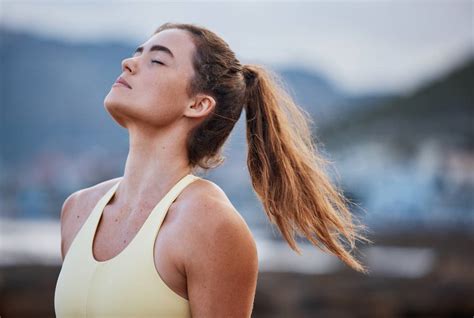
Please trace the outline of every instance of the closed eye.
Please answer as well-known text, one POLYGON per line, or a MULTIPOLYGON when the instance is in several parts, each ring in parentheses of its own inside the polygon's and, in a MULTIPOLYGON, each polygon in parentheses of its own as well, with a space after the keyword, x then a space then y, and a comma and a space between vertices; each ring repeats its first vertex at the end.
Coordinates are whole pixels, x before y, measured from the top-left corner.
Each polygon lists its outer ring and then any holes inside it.
POLYGON ((166 65, 165 64, 157 60, 152 60, 152 63, 157 63, 162 65, 166 65))

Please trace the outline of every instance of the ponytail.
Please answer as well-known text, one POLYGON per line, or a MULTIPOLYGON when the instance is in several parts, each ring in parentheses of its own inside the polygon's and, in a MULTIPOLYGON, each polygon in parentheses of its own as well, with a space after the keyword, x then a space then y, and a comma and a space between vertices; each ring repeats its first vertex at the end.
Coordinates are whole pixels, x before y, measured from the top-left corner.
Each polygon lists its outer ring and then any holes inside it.
POLYGON ((188 85, 188 96, 203 92, 210 94, 216 99, 216 108, 209 117, 190 131, 187 138, 186 145, 190 166, 194 169, 201 168, 205 170, 216 167, 222 163, 221 149, 241 114, 243 106, 246 110, 248 153, 247 163, 255 192, 263 204, 265 212, 272 223, 276 224, 291 248, 300 254, 294 238, 295 233, 304 236, 313 244, 322 249, 334 254, 351 267, 362 272, 367 271, 350 253, 354 248, 357 239, 371 242, 358 233, 364 226, 355 223, 347 206, 348 201, 331 183, 323 170, 329 162, 319 155, 313 142, 309 125, 311 118, 303 110, 299 108, 279 85, 277 76, 256 65, 242 65, 224 40, 206 28, 193 24, 172 23, 168 22, 160 26, 155 33, 168 29, 185 29, 191 36, 196 49, 192 59, 195 73, 188 85), (351 247, 348 252, 345 247, 346 242, 351 247))
POLYGON ((330 162, 319 155, 316 146, 312 140, 310 125, 312 121, 308 113, 298 107, 286 93, 280 79, 273 73, 257 65, 244 65, 243 72, 246 84, 245 103, 247 130, 248 152, 247 162, 253 187, 263 206, 266 214, 272 223, 277 225, 284 238, 292 249, 301 255, 294 238, 295 234, 303 235, 314 245, 335 255, 352 268, 358 271, 368 273, 367 269, 349 253, 354 249, 356 240, 371 242, 359 232, 366 228, 361 224, 356 224, 347 205, 350 201, 331 183, 324 170, 330 162), (350 246, 349 252, 346 248, 345 244, 350 246))

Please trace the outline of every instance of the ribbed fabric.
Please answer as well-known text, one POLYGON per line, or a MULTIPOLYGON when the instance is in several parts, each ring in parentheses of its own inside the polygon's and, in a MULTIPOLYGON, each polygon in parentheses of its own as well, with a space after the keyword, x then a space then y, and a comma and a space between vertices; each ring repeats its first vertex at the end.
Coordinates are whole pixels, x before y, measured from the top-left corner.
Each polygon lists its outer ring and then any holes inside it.
POLYGON ((189 173, 175 184, 154 208, 136 235, 122 251, 112 259, 103 262, 95 260, 93 253, 93 241, 103 210, 114 194, 120 182, 119 181, 100 199, 74 239, 66 255, 57 281, 54 298, 55 313, 57 318, 111 317, 146 318, 156 317, 177 318, 186 318, 191 317, 189 302, 169 288, 161 278, 155 268, 153 254, 154 244, 159 230, 170 205, 187 185, 200 178, 189 173))

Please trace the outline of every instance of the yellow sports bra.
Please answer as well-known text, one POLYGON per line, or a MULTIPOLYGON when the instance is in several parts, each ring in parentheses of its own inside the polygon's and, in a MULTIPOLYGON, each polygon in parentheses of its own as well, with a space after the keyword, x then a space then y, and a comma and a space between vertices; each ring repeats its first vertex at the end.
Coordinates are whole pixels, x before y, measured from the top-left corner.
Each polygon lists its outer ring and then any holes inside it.
POLYGON ((154 208, 136 235, 118 255, 106 261, 97 261, 93 255, 93 241, 103 210, 114 194, 120 182, 119 181, 100 199, 74 239, 64 259, 55 288, 54 303, 56 318, 94 317, 139 318, 163 317, 170 318, 187 318, 191 316, 188 300, 177 294, 166 285, 154 267, 153 249, 156 237, 170 205, 187 185, 200 178, 189 173, 176 183, 154 208))

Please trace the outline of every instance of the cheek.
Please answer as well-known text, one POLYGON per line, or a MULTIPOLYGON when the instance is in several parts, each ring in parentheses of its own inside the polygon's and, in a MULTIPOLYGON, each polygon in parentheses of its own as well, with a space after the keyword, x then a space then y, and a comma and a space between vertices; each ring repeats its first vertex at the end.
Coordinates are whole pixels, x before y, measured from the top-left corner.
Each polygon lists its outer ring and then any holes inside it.
POLYGON ((160 82, 154 83, 144 96, 146 96, 146 103, 147 107, 151 108, 152 113, 157 111, 163 115, 176 115, 176 113, 182 112, 186 104, 187 98, 183 84, 181 81, 167 81, 165 82, 160 82))
POLYGON ((133 117, 137 120, 143 121, 154 126, 165 126, 170 124, 182 117, 183 109, 178 101, 180 97, 176 94, 176 90, 172 88, 160 87, 154 87, 154 89, 143 93, 140 97, 133 101, 133 104, 130 104, 128 112, 130 117, 133 117))

